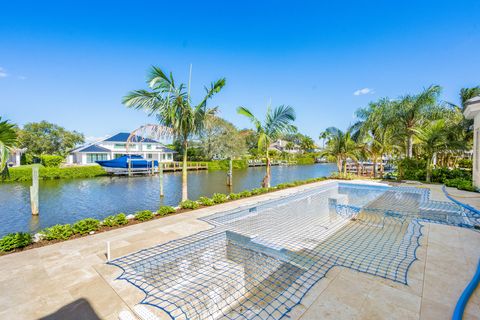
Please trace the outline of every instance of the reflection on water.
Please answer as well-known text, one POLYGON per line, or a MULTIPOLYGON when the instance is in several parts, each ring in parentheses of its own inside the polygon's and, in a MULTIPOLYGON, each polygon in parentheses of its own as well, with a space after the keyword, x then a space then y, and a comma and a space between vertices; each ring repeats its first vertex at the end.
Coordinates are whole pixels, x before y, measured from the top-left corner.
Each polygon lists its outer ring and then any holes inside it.
MULTIPOLYGON (((143 209, 155 210, 161 205, 177 205, 181 197, 181 172, 164 174, 164 198, 159 198, 159 176, 123 177, 103 177, 88 179, 62 180, 40 181, 40 215, 33 218, 30 212, 29 193, 29 183, 0 184, 0 237, 8 232, 25 231, 35 231, 56 224, 70 223, 88 217, 103 218, 109 215, 121 212, 130 213, 143 209)), ((214 192, 224 193, 237 192, 248 189, 259 187, 263 177, 265 168, 259 167, 234 171, 233 187, 226 186, 226 171, 209 172, 205 171, 191 171, 188 176, 189 198, 196 199, 202 196, 211 196, 214 192)), ((297 180, 302 180, 314 177, 328 176, 336 167, 332 164, 315 164, 317 165, 272 167, 272 185, 297 180)))

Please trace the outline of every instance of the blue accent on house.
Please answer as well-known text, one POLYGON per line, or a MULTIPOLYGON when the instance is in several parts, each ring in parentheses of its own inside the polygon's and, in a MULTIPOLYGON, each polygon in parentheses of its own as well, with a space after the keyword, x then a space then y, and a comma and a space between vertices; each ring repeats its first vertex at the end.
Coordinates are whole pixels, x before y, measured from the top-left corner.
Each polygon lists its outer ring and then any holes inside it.
MULTIPOLYGON (((130 135, 130 133, 126 132, 121 132, 103 141, 114 142, 127 142, 128 138, 130 135)), ((155 143, 159 143, 158 141, 148 138, 144 138, 140 136, 136 136, 132 141, 133 142, 155 143)))
POLYGON ((75 152, 88 152, 105 153, 109 153, 112 151, 110 150, 97 145, 91 145, 81 149, 80 149, 75 152))

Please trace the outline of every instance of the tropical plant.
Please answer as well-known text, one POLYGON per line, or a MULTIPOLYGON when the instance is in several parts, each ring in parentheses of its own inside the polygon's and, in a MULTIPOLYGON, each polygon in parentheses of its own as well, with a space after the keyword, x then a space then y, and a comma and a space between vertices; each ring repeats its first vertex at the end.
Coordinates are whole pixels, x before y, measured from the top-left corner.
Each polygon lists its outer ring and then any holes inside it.
POLYGON ((466 88, 462 88, 460 91, 460 99, 462 113, 466 108, 466 103, 468 100, 480 95, 480 86, 475 86, 477 87, 466 88))
POLYGON ((392 119, 394 119, 397 130, 396 134, 402 137, 404 137, 406 145, 406 156, 410 159, 413 155, 413 149, 415 130, 419 129, 425 122, 440 118, 444 107, 439 104, 438 99, 441 92, 441 87, 436 85, 432 85, 419 94, 415 95, 406 95, 395 101, 391 101, 391 107, 388 112, 392 112, 388 116, 392 119))
POLYGON ((203 197, 203 196, 199 198, 198 201, 201 205, 206 206, 211 206, 215 204, 215 202, 211 199, 207 197, 203 197))
POLYGON ((265 155, 266 159, 266 174, 261 185, 264 187, 270 187, 271 173, 271 165, 270 156, 268 150, 271 143, 279 138, 280 135, 295 132, 296 128, 291 124, 295 119, 295 114, 294 109, 290 106, 281 105, 272 110, 269 106, 263 123, 256 117, 253 114, 250 110, 244 107, 238 107, 237 112, 240 114, 245 116, 250 119, 258 136, 258 142, 257 142, 259 153, 265 155))
POLYGON ((18 248, 22 248, 32 243, 32 238, 31 234, 22 232, 18 232, 16 233, 11 233, 6 235, 0 239, 0 252, 6 252, 11 251, 18 248))
POLYGON ((212 197, 213 202, 216 204, 218 204, 226 202, 228 199, 227 195, 220 193, 214 193, 212 197))
POLYGON ((0 116, 0 173, 3 179, 8 176, 8 171, 7 162, 9 158, 11 152, 16 144, 17 139, 17 135, 15 131, 15 125, 11 123, 7 120, 2 120, 0 116))
POLYGON ((40 232, 43 236, 44 239, 49 240, 65 240, 71 237, 74 233, 72 226, 70 224, 66 224, 62 225, 58 224, 48 228, 46 228, 40 232))
POLYGON ((352 138, 350 129, 345 132, 335 127, 330 127, 325 130, 328 132, 328 140, 326 145, 324 149, 320 153, 320 157, 325 157, 334 158, 336 163, 338 172, 340 173, 343 171, 346 175, 346 169, 347 159, 351 159, 355 161, 358 159, 358 146, 352 138), (343 164, 343 170, 341 169, 343 164))
POLYGON ((381 99, 377 102, 372 102, 365 108, 358 109, 355 114, 359 121, 352 126, 353 135, 353 139, 358 143, 361 150, 365 154, 367 158, 371 159, 373 163, 373 174, 376 179, 378 170, 377 166, 379 158, 381 165, 380 172, 383 177, 383 167, 382 156, 391 148, 390 139, 392 131, 393 121, 389 117, 389 110, 391 103, 388 99, 381 99))
POLYGON ((421 128, 415 129, 415 135, 419 142, 426 160, 426 181, 430 183, 432 170, 434 164, 434 160, 438 153, 447 150, 461 150, 466 148, 464 131, 459 128, 459 124, 462 119, 462 115, 458 112, 451 111, 444 114, 444 118, 427 123, 421 128))
POLYGON ((200 206, 198 202, 190 200, 184 200, 178 205, 183 209, 196 209, 200 206))
POLYGON ((168 76, 158 67, 153 66, 147 80, 148 90, 141 89, 130 92, 123 98, 123 102, 127 107, 146 111, 150 115, 156 116, 161 128, 166 130, 159 130, 181 141, 183 156, 182 185, 182 200, 188 200, 187 173, 187 159, 189 139, 200 134, 204 128, 208 117, 216 114, 217 108, 207 108, 207 101, 210 99, 224 87, 226 80, 223 78, 212 83, 209 88, 205 88, 206 94, 202 100, 196 105, 192 104, 189 87, 182 83, 178 84, 174 80, 172 73, 168 76))
POLYGON ((174 213, 176 212, 175 208, 174 208, 170 206, 163 206, 156 212, 161 216, 163 216, 169 214, 174 213))
POLYGON ((85 218, 87 219, 80 220, 74 223, 72 227, 74 232, 74 233, 82 235, 84 235, 93 231, 97 231, 99 229, 100 225, 100 221, 96 219, 92 218, 85 218))
POLYGON ((141 221, 146 221, 152 219, 154 215, 153 215, 152 211, 148 210, 143 210, 135 213, 135 219, 141 221))
POLYGON ((124 213, 120 213, 116 215, 112 215, 107 217, 103 220, 102 225, 109 227, 115 227, 113 226, 123 225, 128 223, 128 221, 125 214, 124 213))
POLYGON ((300 144, 301 149, 306 152, 310 151, 315 149, 316 147, 314 140, 310 137, 308 136, 304 136, 301 141, 300 144))

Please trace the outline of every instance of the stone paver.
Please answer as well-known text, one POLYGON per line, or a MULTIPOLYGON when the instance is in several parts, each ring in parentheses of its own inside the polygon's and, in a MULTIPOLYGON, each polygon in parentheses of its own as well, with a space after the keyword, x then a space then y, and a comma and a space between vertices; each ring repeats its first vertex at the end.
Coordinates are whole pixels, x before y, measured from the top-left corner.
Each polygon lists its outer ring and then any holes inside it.
MULTIPOLYGON (((113 319, 117 319, 119 311, 130 310, 144 297, 143 293, 125 281, 114 280, 122 272, 117 268, 105 264, 105 242, 110 240, 113 258, 151 246, 192 234, 212 227, 198 218, 218 212, 282 196, 318 186, 323 182, 294 188, 156 220, 87 237, 0 257, 0 319, 81 319, 113 319)), ((309 291, 302 301, 291 313, 292 318, 317 319, 449 319, 460 294, 475 271, 480 255, 480 233, 465 229, 434 224, 425 224, 421 245, 417 251, 418 260, 414 262, 408 275, 409 286, 341 267, 335 267, 309 291)), ((466 319, 480 319, 480 294, 478 288, 467 307, 466 319)), ((440 186, 429 186, 433 200, 447 201, 440 186)), ((472 205, 480 207, 480 200, 470 200, 472 205)))

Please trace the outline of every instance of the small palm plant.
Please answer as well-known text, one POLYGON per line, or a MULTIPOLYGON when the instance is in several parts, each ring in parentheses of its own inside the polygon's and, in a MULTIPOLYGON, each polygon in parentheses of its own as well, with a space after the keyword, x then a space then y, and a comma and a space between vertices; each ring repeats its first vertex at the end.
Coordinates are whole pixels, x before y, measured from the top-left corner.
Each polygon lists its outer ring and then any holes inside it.
POLYGON ((272 109, 268 107, 265 119, 263 123, 256 117, 253 114, 250 110, 244 107, 238 107, 237 112, 242 115, 247 116, 253 124, 258 137, 258 149, 260 154, 264 154, 266 158, 266 174, 261 185, 266 188, 270 187, 271 177, 271 165, 270 156, 268 150, 271 143, 279 138, 283 134, 291 133, 296 131, 296 127, 291 124, 296 118, 294 110, 291 106, 282 105, 272 109))
POLYGON ((15 125, 5 120, 3 122, 0 116, 0 173, 3 179, 8 175, 8 171, 7 162, 11 152, 14 147, 16 143, 17 137, 15 129, 15 125))
POLYGON ((328 134, 328 140, 324 149, 320 152, 320 156, 323 157, 335 158, 338 172, 346 175, 346 163, 349 158, 355 161, 357 160, 358 152, 359 147, 352 138, 350 130, 348 130, 345 132, 335 127, 330 127, 325 130, 328 134))
POLYGON ((141 89, 130 92, 123 99, 123 104, 130 108, 143 110, 156 117, 162 130, 157 130, 172 136, 180 141, 183 149, 182 188, 182 201, 188 200, 187 171, 187 158, 188 142, 191 138, 200 134, 204 128, 207 118, 216 113, 217 108, 207 108, 207 101, 210 99, 223 88, 226 82, 225 78, 220 79, 212 83, 209 88, 205 87, 206 93, 203 99, 197 104, 192 104, 191 98, 189 92, 189 88, 183 83, 177 84, 174 80, 172 73, 168 76, 158 67, 153 66, 147 80, 148 90, 141 89))

